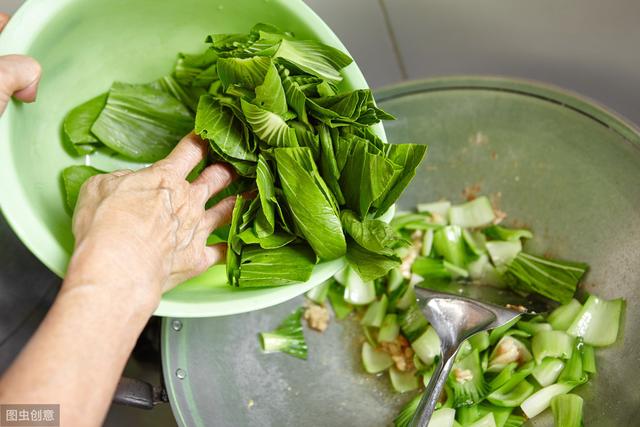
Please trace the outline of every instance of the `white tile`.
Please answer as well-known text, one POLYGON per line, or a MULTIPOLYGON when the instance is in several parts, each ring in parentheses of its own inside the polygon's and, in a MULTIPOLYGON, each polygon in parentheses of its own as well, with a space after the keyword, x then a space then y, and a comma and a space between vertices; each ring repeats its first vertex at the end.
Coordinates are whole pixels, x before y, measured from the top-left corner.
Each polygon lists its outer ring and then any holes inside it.
POLYGON ((639 93, 640 83, 640 57, 637 53, 640 42, 640 27, 637 19, 640 14, 640 2, 633 0, 620 0, 603 2, 599 0, 513 0, 384 0, 410 78, 455 74, 494 74, 515 76, 544 81, 568 88, 593 98, 640 123, 639 93))
POLYGON ((396 58, 390 38, 386 29, 383 13, 377 0, 306 0, 307 4, 327 23, 343 42, 361 69, 371 87, 378 87, 399 81, 403 79, 396 58))

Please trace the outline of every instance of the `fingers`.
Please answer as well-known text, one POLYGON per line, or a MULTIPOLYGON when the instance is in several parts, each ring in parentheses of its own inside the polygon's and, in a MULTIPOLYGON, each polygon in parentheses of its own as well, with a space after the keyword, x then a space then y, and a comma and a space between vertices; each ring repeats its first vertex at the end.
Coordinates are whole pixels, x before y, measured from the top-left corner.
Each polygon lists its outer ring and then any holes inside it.
POLYGON ((132 173, 133 173, 133 171, 128 169, 124 169, 122 170, 117 170, 110 173, 110 175, 117 177, 120 177, 128 175, 132 173))
POLYGON ((203 204, 213 196, 229 186, 235 178, 235 174, 229 165, 222 163, 216 163, 205 168, 199 176, 192 183, 193 188, 202 187, 207 190, 198 193, 202 194, 203 199, 201 200, 203 204))
POLYGON ((171 170, 183 178, 186 178, 199 162, 207 156, 207 143, 198 136, 191 133, 181 140, 167 157, 154 165, 157 167, 172 169, 171 170))
POLYGON ((25 102, 33 102, 35 99, 38 85, 41 73, 41 67, 34 59, 26 56, 18 55, 8 55, 4 56, 0 56, 0 115, 3 112, 10 97, 13 96, 18 99, 25 102))
POLYGON ((11 16, 5 13, 0 13, 0 32, 2 31, 8 22, 11 16))
POLYGON ((236 199, 235 195, 224 199, 214 206, 205 211, 204 223, 209 235, 214 229, 227 224, 230 222, 236 199))
POLYGON ((207 268, 215 264, 220 263, 224 261, 226 257, 227 245, 223 243, 205 247, 205 255, 207 264, 207 268))

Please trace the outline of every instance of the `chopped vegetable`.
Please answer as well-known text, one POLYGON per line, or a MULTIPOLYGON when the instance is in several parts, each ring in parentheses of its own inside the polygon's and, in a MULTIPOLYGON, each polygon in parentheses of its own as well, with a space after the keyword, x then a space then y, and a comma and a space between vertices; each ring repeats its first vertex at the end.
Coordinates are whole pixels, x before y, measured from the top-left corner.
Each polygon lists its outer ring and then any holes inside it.
POLYGON ((542 331, 533 336, 531 342, 532 352, 537 364, 539 364, 547 357, 553 357, 565 359, 569 359, 573 352, 574 342, 574 338, 562 331, 542 331))
POLYGON ((391 383, 396 392, 403 393, 417 389, 419 385, 418 380, 415 371, 406 371, 404 372, 399 370, 393 365, 389 370, 389 372, 391 383))
POLYGON ((347 317, 353 310, 353 306, 344 300, 344 288, 335 280, 330 286, 328 294, 328 298, 336 315, 337 319, 343 319, 347 317))
POLYGON ((565 395, 558 395, 551 400, 551 406, 554 418, 555 426, 562 427, 583 427, 583 400, 580 396, 573 394, 567 394, 565 395))
POLYGON ((474 405, 482 401, 488 392, 488 386, 485 380, 480 363, 479 352, 474 350, 464 358, 455 362, 451 373, 448 379, 448 384, 451 388, 453 392, 453 403, 454 407, 474 405))
POLYGON ((525 380, 523 380, 508 391, 502 391, 502 389, 498 389, 487 396, 487 400, 488 400, 495 405, 506 407, 515 407, 519 405, 534 392, 534 386, 525 380))
POLYGON ((593 374, 597 372, 596 366, 595 351, 593 346, 585 344, 583 344, 581 350, 583 369, 586 373, 593 374))
POLYGON ((449 220, 450 224, 462 227, 471 228, 485 226, 491 224, 495 217, 493 209, 489 200, 486 196, 482 196, 464 204, 451 206, 449 210, 449 220))
POLYGON ((556 382, 565 365, 563 361, 557 358, 546 358, 537 366, 536 366, 532 372, 532 375, 538 383, 543 387, 550 385, 556 382))
POLYGON ((564 331, 568 330, 583 306, 575 298, 567 303, 558 307, 549 315, 548 320, 554 330, 559 330, 564 331))
POLYGON ((508 272, 517 279, 516 289, 522 291, 537 293, 555 301, 565 304, 571 301, 576 290, 578 283, 588 268, 587 264, 554 260, 550 260, 521 252, 515 258, 508 266, 508 272))
POLYGON ((443 227, 435 231, 434 234, 433 244, 435 249, 444 259, 452 264, 462 267, 464 267, 466 263, 466 259, 464 242, 462 234, 462 228, 453 225, 443 227))
POLYGON ((270 332, 263 332, 259 334, 262 350, 266 353, 283 352, 302 359, 307 359, 307 345, 303 334, 301 318, 303 314, 303 308, 299 308, 284 319, 278 328, 270 332))
POLYGON ((530 230, 522 229, 510 229, 497 225, 493 225, 483 230, 487 237, 495 240, 510 241, 518 241, 521 239, 532 239, 533 235, 530 230))
MULTIPOLYGON (((477 333, 461 344, 445 386, 445 390, 429 425, 517 427, 552 405, 557 423, 581 421, 581 403, 567 394, 575 387, 586 382, 596 371, 594 346, 613 342, 617 336, 623 304, 622 300, 607 301, 591 296, 584 305, 573 298, 575 286, 586 270, 586 264, 547 260, 522 252, 521 238, 533 238, 529 230, 514 230, 489 224, 473 229, 450 224, 442 213, 453 208, 445 202, 420 206, 423 212, 399 214, 389 225, 379 224, 366 230, 361 228, 371 220, 358 218, 352 211, 342 211, 341 217, 349 246, 355 239, 362 248, 378 255, 403 258, 403 266, 391 268, 383 278, 365 282, 354 265, 340 272, 328 288, 328 295, 337 313, 342 309, 346 314, 353 308, 345 299, 357 304, 365 339, 362 349, 363 366, 368 373, 381 373, 388 369, 391 386, 396 392, 407 393, 427 386, 441 357, 441 340, 416 302, 415 285, 438 289, 452 282, 456 288, 478 285, 508 285, 523 293, 531 293, 566 301, 548 314, 525 314, 494 330, 477 333), (522 261, 526 264, 527 277, 518 277, 512 270, 520 271, 522 261), (379 244, 386 239, 394 244, 379 244), (390 252, 383 248, 395 248, 390 252)), ((409 425, 422 395, 419 391, 394 420, 396 425, 409 425)))
POLYGON ((585 343, 594 346, 607 346, 613 344, 617 338, 624 303, 623 299, 605 300, 591 294, 567 331, 571 335, 578 337, 582 337, 585 343))
POLYGON ((329 291, 329 289, 334 279, 330 279, 322 283, 309 290, 305 295, 308 299, 318 304, 324 304, 327 298, 329 291))
POLYGON ((486 415, 477 421, 473 423, 468 425, 468 427, 496 427, 496 424, 495 419, 493 413, 487 413, 486 415))
POLYGON ((376 296, 375 288, 373 282, 370 281, 366 282, 351 268, 347 267, 347 272, 344 291, 344 300, 349 303, 356 305, 363 305, 368 304, 374 301, 376 296))
POLYGON ((432 215, 438 215, 444 219, 448 216, 449 210, 451 206, 451 202, 446 200, 436 202, 428 203, 421 203, 417 205, 417 212, 426 212, 432 215))
POLYGON ((378 341, 383 342, 390 342, 395 341, 398 336, 400 328, 398 323, 396 314, 391 313, 385 315, 381 326, 378 333, 378 341))
POLYGON ((518 240, 513 241, 490 241, 486 243, 486 247, 493 263, 497 267, 505 266, 511 264, 522 250, 522 243, 518 240))
POLYGON ((525 344, 512 336, 503 336, 496 345, 491 353, 487 370, 489 372, 498 372, 500 371, 509 364, 516 362, 520 365, 532 359, 532 356, 525 344))
POLYGON ((401 312, 398 319, 402 333, 409 341, 413 342, 427 330, 429 324, 425 316, 415 303, 407 309, 401 312))
POLYGON ((362 359, 365 370, 369 373, 379 373, 392 366, 394 363, 390 355, 385 352, 375 349, 369 342, 364 342, 362 349, 362 359))
POLYGON ((428 366, 434 363, 435 359, 440 353, 440 340, 435 330, 430 326, 420 336, 411 343, 412 348, 421 361, 428 366))
POLYGON ((380 328, 387 312, 388 300, 386 295, 383 295, 380 300, 374 302, 369 305, 361 321, 362 325, 375 327, 380 328))
POLYGON ((574 387, 573 385, 557 383, 543 388, 534 393, 521 404, 520 407, 524 413, 528 418, 532 418, 539 414, 549 407, 551 400, 556 396, 568 393, 574 387))
POLYGON ((394 427, 409 427, 412 419, 416 411, 420 401, 422 397, 422 394, 418 394, 408 402, 400 411, 394 420, 394 427))

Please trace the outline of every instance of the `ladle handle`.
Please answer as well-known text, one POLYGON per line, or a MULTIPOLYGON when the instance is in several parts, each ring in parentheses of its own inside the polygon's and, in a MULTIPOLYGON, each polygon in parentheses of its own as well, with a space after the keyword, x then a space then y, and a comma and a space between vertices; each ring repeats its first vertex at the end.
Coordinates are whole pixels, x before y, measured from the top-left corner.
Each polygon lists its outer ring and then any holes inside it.
POLYGON ((458 347, 454 349, 442 349, 443 356, 439 362, 428 384, 411 421, 411 427, 427 427, 451 370, 455 361, 455 357, 458 347))

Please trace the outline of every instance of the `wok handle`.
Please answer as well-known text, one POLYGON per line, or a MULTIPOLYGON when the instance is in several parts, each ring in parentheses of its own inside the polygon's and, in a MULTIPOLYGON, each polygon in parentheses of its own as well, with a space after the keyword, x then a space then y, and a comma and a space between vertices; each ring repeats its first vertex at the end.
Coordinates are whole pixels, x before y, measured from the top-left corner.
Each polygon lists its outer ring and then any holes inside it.
POLYGON ((137 379, 122 377, 117 386, 113 399, 113 403, 148 410, 152 409, 158 404, 168 402, 168 397, 166 391, 163 387, 157 387, 147 382, 137 379))

